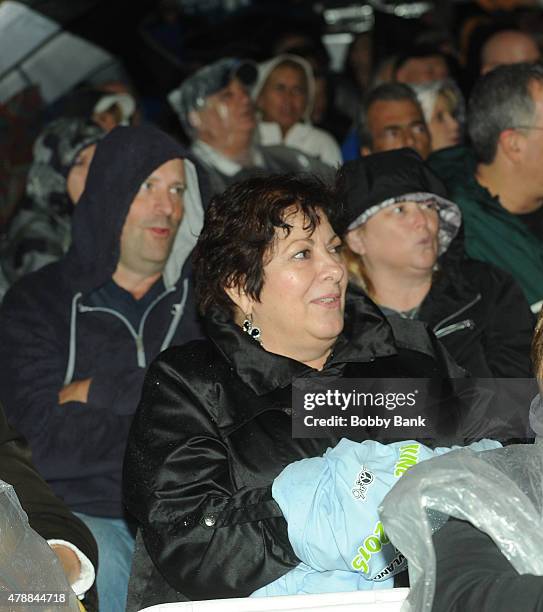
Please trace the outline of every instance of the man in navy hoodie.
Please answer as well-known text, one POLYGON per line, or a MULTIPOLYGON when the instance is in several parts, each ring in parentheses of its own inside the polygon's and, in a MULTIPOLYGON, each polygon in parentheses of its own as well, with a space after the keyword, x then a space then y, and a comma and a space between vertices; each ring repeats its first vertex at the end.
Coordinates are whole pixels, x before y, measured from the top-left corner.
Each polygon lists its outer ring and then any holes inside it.
POLYGON ((57 494, 89 526, 99 545, 98 588, 102 612, 124 610, 134 540, 123 512, 121 500, 121 471, 126 439, 148 364, 159 352, 172 344, 184 343, 201 335, 193 303, 189 257, 203 223, 203 210, 198 167, 182 147, 165 134, 152 127, 120 128, 113 130, 97 147, 85 190, 74 212, 71 248, 62 259, 21 279, 7 294, 0 310, 0 398, 13 425, 29 440, 36 466, 57 494))

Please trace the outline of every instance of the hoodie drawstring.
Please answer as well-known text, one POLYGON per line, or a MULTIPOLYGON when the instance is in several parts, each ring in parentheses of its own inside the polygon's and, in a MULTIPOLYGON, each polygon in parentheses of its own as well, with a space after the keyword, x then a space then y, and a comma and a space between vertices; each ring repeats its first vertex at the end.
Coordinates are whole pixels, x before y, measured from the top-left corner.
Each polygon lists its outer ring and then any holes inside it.
POLYGON ((180 302, 173 305, 172 308, 176 311, 170 325, 167 333, 161 346, 160 351, 165 350, 169 345, 176 331, 183 313, 186 302, 188 295, 188 280, 186 277, 183 282, 183 294, 180 302))
POLYGON ((72 300, 71 314, 70 319, 70 328, 69 351, 67 367, 63 386, 69 385, 72 381, 75 365, 76 341, 76 329, 77 307, 77 303, 83 293, 79 292, 75 294, 72 300))
MULTIPOLYGON (((161 293, 148 307, 142 318, 137 332, 130 323, 128 319, 113 309, 100 307, 91 307, 80 305, 78 309, 82 312, 102 312, 110 314, 118 318, 123 321, 133 338, 136 344, 138 367, 143 368, 147 367, 147 363, 143 341, 143 332, 146 319, 157 303, 158 303, 167 295, 173 292, 176 288, 170 288, 161 293)), ((70 321, 70 335, 68 363, 64 381, 64 385, 69 384, 72 380, 75 368, 76 350, 76 332, 77 304, 83 293, 77 293, 72 300, 72 305, 70 321)), ((188 295, 188 279, 183 280, 183 293, 180 302, 173 305, 172 310, 173 317, 163 342, 159 351, 161 351, 168 347, 176 331, 183 314, 188 295)))

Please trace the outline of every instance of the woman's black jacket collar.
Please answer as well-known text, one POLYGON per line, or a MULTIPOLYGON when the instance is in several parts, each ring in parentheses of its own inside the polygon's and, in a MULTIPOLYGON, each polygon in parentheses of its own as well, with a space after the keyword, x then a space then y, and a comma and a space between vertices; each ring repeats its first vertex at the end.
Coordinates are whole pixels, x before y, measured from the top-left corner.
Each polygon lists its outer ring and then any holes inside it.
POLYGON ((258 396, 291 385, 295 378, 310 376, 332 376, 339 373, 346 363, 367 363, 383 357, 397 355, 399 350, 408 349, 420 352, 445 363, 444 375, 452 377, 462 377, 466 374, 449 356, 429 333, 425 323, 401 319, 391 322, 387 320, 375 304, 364 294, 349 289, 346 298, 345 325, 323 370, 318 371, 295 360, 266 351, 218 309, 212 309, 206 318, 206 331, 227 361, 231 363, 239 376, 258 396))

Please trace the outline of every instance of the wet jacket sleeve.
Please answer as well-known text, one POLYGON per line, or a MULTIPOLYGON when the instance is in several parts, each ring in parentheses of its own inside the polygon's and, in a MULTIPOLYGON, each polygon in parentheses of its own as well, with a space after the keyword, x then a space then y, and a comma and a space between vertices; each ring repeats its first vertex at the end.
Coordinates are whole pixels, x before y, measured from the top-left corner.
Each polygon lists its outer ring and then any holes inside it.
POLYGON ((521 575, 517 572, 490 538, 467 522, 452 519, 433 536, 436 555, 437 578, 433 612, 463 612, 467 610, 476 610, 480 612, 509 612, 513 610, 521 610, 525 612, 543 612, 543 576, 521 575))
POLYGON ((23 508, 28 515, 30 526, 45 539, 60 539, 68 541, 76 546, 89 558, 95 567, 97 566, 97 549, 96 544, 89 530, 78 518, 74 516, 60 499, 56 497, 47 484, 38 473, 32 463, 30 449, 23 438, 9 426, 0 406, 0 478, 13 486, 23 508))
POLYGON ((261 488, 237 487, 230 450, 215 425, 213 390, 204 391, 202 382, 187 383, 169 362, 166 354, 152 365, 145 380, 141 402, 131 429, 124 469, 125 504, 140 523, 148 552, 162 574, 173 588, 193 600, 245 596, 282 575, 298 563, 288 539, 286 522, 271 494, 271 486, 261 488), (204 405, 195 394, 206 395, 204 405))

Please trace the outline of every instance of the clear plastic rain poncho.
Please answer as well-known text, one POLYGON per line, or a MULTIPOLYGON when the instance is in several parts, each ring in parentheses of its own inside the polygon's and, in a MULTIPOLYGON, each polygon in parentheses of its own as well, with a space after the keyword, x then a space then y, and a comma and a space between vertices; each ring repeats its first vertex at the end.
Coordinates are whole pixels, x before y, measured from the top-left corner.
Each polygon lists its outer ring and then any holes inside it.
POLYGON ((64 612, 76 612, 80 610, 76 597, 69 585, 59 560, 46 541, 29 526, 28 519, 20 504, 12 486, 0 480, 0 612, 53 612, 60 609, 64 612))
POLYGON ((543 531, 541 527, 543 506, 543 444, 536 443, 532 445, 513 445, 500 449, 476 453, 468 449, 458 450, 415 466, 401 478, 386 496, 380 508, 380 515, 387 535, 397 548, 407 557, 411 590, 401 612, 431 612, 436 582, 436 565, 432 534, 445 524, 450 516, 467 521, 490 537, 516 570, 521 574, 543 575, 543 531), (530 538, 519 538, 518 533, 530 533, 530 538))

